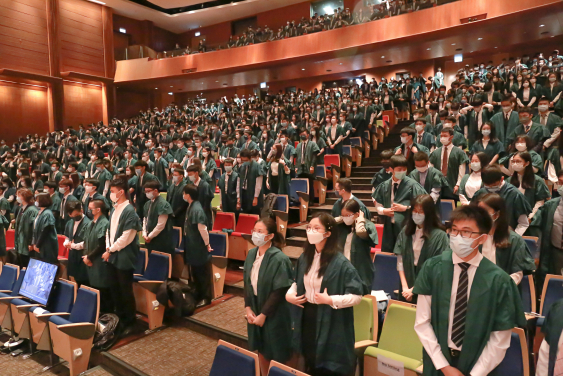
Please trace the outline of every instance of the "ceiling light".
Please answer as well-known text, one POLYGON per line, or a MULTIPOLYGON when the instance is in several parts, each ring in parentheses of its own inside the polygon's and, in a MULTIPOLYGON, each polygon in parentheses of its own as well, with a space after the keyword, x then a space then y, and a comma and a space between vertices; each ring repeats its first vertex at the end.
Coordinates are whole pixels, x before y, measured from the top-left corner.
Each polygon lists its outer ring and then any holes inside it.
POLYGON ((302 71, 305 71, 305 68, 302 68, 302 71))
POLYGON ((340 65, 343 65, 343 63, 340 63, 340 65))
POLYGON ((158 88, 155 88, 155 90, 158 90, 158 88))
POLYGON ((101 4, 101 5, 105 5, 107 4, 101 1, 95 0, 88 0, 94 3, 101 4))
POLYGON ((172 88, 174 86, 171 85, 170 87, 172 88))
POLYGON ((218 83, 220 81, 217 80, 214 82, 218 83))
POLYGON ((478 38, 479 41, 483 39, 481 36, 480 38, 478 38))
POLYGON ((195 32, 195 37, 197 37, 201 35, 202 34, 198 31, 199 32, 195 32))
POLYGON ((493 47, 496 49, 498 49, 498 47, 493 47))
POLYGON ((457 44, 455 43, 450 44, 453 46, 454 46, 457 44))
POLYGON ((381 56, 381 58, 385 58, 385 56, 381 56))
POLYGON ((119 32, 122 33, 126 34, 124 33, 126 33, 126 29, 124 28, 119 28, 119 32))
POLYGON ((431 50, 431 48, 427 48, 427 50, 431 50))
POLYGON ((542 24, 538 27, 542 28, 540 27, 546 27, 544 26, 546 25, 542 24))
POLYGON ((173 92, 169 92, 168 95, 173 95, 173 92))

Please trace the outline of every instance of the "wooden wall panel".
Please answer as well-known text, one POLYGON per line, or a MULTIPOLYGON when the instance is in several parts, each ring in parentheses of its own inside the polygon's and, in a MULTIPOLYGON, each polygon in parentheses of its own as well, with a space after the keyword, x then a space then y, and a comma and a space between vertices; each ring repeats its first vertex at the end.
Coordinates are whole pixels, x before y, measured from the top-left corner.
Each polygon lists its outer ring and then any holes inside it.
POLYGON ((64 81, 64 106, 65 110, 63 123, 65 130, 68 126, 72 126, 76 129, 79 123, 86 124, 103 120, 102 86, 97 86, 64 81))
POLYGON ((2 116, 0 116, 0 138, 6 140, 10 145, 20 137, 31 133, 46 134, 49 130, 49 116, 47 94, 47 88, 4 82, 0 82, 0 109, 2 109, 2 116))
POLYGON ((61 63, 61 71, 73 71, 100 76, 104 76, 105 71, 104 66, 104 57, 102 11, 102 7, 93 3, 81 0, 60 0, 59 4, 60 20, 59 25, 60 29, 61 63))
POLYGON ((49 61, 47 31, 46 6, 45 0, 2 0, 0 3, 0 52, 0 68, 7 68, 20 70, 42 74, 49 74, 49 61))
POLYGON ((121 88, 116 88, 116 103, 118 104, 115 110, 117 115, 114 115, 120 119, 129 118, 138 115, 140 110, 145 110, 153 107, 153 101, 152 97, 153 93, 139 90, 128 90, 121 88))

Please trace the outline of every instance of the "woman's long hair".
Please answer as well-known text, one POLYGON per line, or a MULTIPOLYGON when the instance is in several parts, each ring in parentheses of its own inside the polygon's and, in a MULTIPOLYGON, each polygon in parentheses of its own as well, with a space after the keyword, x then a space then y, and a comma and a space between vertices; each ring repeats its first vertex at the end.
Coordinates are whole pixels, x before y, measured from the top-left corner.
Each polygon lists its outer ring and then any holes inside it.
MULTIPOLYGON (((533 189, 535 185, 535 176, 533 169, 532 160, 531 156, 529 152, 517 152, 514 156, 519 156, 523 161, 528 163, 528 167, 525 167, 523 176, 522 181, 522 188, 527 189, 533 189)), ((518 173, 514 173, 510 180, 510 184, 511 184, 518 188, 520 187, 520 183, 518 173)))
MULTIPOLYGON (((419 205, 422 207, 425 217, 422 227, 424 238, 429 239, 432 231, 437 228, 445 231, 445 227, 441 223, 436 210, 436 205, 432 197, 428 194, 421 194, 412 199, 411 203, 411 207, 413 210, 415 206, 419 205)), ((415 234, 417 226, 412 219, 412 212, 410 212, 405 220, 405 232, 407 236, 412 236, 415 234)))
MULTIPOLYGON (((320 264, 320 268, 318 273, 318 277, 322 277, 326 271, 329 264, 335 255, 339 252, 338 247, 338 231, 334 217, 327 213, 321 212, 313 216, 313 218, 318 218, 326 232, 331 232, 331 235, 327 239, 321 254, 320 264)), ((312 265, 316 250, 316 246, 307 242, 304 248, 305 259, 307 264, 306 273, 308 273, 312 265)))
POLYGON ((504 199, 496 193, 487 193, 487 194, 480 196, 475 204, 476 206, 480 202, 482 202, 498 213, 498 218, 493 222, 496 226, 493 238, 496 248, 505 248, 510 246, 509 236, 510 234, 510 230, 507 217, 506 206, 504 199))
POLYGON ((257 221, 263 223, 267 230, 268 231, 268 235, 270 234, 274 234, 274 236, 272 240, 272 246, 279 248, 281 250, 285 244, 285 239, 284 239, 282 234, 277 231, 277 226, 275 220, 269 217, 264 217, 257 221))

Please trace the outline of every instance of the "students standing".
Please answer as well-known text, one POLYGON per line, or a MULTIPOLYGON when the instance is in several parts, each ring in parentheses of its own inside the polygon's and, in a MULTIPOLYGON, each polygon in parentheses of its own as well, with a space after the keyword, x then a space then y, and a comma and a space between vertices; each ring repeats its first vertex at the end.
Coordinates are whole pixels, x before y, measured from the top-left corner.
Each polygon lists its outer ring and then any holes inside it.
POLYGON ((290 306, 285 299, 286 292, 292 284, 292 266, 289 257, 282 252, 283 238, 277 231, 276 222, 270 218, 264 218, 255 224, 252 234, 252 241, 257 247, 250 250, 244 264, 245 307, 248 326, 249 348, 253 351, 257 350, 259 354, 261 374, 267 375, 271 359, 283 363, 287 362, 292 355, 291 342, 292 329, 291 324, 290 306))
POLYGON ((71 219, 66 225, 64 233, 65 237, 64 245, 68 250, 68 264, 67 271, 69 276, 74 278, 77 284, 81 285, 83 284, 88 285, 88 276, 86 267, 83 262, 84 233, 90 222, 90 219, 83 214, 82 202, 75 200, 67 203, 65 209, 71 219))
POLYGON ((542 327, 542 332, 546 335, 540 347, 536 369, 536 376, 560 376, 563 369, 563 359, 562 355, 563 349, 563 300, 557 300, 551 307, 546 317, 544 325, 542 327))
POLYGON ((31 258, 36 258, 54 264, 58 264, 58 245, 55 218, 52 212, 49 208, 52 204, 49 194, 44 193, 37 195, 36 202, 39 209, 37 216, 34 220, 32 240, 29 249, 31 258))
POLYGON ((22 268, 27 267, 30 256, 30 248, 32 245, 32 240, 34 225, 34 221, 38 213, 38 207, 34 203, 33 193, 28 188, 20 188, 16 193, 16 200, 21 206, 15 215, 15 248, 18 258, 18 265, 22 268))
POLYGON ((174 245, 172 239, 172 223, 171 216, 173 213, 172 206, 159 194, 160 183, 157 181, 148 181, 143 187, 145 194, 148 200, 145 204, 144 208, 143 231, 143 237, 145 241, 145 246, 150 254, 153 250, 174 255, 174 245))
POLYGON ((295 269, 295 281, 286 295, 287 301, 301 308, 294 311, 293 324, 293 349, 304 356, 308 374, 313 376, 328 375, 347 375, 353 372, 355 362, 354 345, 354 327, 353 306, 359 304, 364 290, 363 283, 354 267, 338 249, 338 235, 335 230, 336 222, 332 216, 326 213, 321 213, 313 218, 307 228, 307 243, 295 269))
POLYGON ((501 362, 510 344, 512 328, 527 325, 518 291, 511 278, 501 269, 482 255, 476 248, 485 242, 493 221, 485 209, 471 205, 460 207, 453 211, 451 219, 450 242, 451 252, 447 251, 427 261, 422 268, 416 280, 413 293, 418 294, 415 328, 424 348, 423 359, 424 371, 426 375, 487 375, 501 362))

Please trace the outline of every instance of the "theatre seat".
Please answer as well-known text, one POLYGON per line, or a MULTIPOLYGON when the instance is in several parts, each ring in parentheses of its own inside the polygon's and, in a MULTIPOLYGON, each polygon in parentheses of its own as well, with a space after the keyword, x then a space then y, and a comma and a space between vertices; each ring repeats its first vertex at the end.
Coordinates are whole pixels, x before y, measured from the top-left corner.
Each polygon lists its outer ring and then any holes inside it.
POLYGON ((144 274, 145 269, 146 269, 148 258, 148 253, 147 249, 141 248, 137 257, 136 267, 134 273, 140 275, 144 274))
POLYGON ((383 290, 385 293, 390 295, 392 299, 399 298, 395 292, 401 288, 400 276, 397 270, 397 257, 395 254, 384 252, 379 252, 375 254, 374 263, 375 270, 371 290, 383 290))
POLYGON ((219 231, 211 231, 209 234, 211 248, 214 250, 211 252, 212 258, 212 270, 211 277, 212 279, 211 284, 213 287, 213 299, 220 298, 223 294, 229 251, 229 245, 228 236, 226 233, 219 231))
POLYGON ((172 259, 170 254, 154 251, 149 256, 146 269, 144 275, 134 275, 134 280, 133 289, 137 311, 147 316, 149 321, 149 329, 151 330, 162 326, 165 307, 159 304, 156 298, 156 294, 158 289, 162 283, 171 277, 172 263, 172 259))
POLYGON ((324 155, 324 163, 327 168, 330 174, 326 175, 328 179, 332 178, 333 186, 333 190, 337 180, 340 179, 341 173, 341 166, 340 155, 334 154, 336 155, 324 155))
POLYGON ((285 240, 287 229, 288 220, 289 204, 289 200, 287 195, 278 195, 276 199, 275 209, 273 211, 275 218, 277 227, 279 232, 283 235, 285 240))
POLYGON ((372 346, 367 348, 364 354, 364 376, 383 376, 387 372, 378 370, 378 364, 377 357, 382 356, 403 363, 405 376, 414 376, 422 365, 422 359, 423 347, 414 329, 414 325, 416 316, 416 305, 390 300, 382 329, 379 343, 377 347, 372 346))
POLYGON ((504 358, 494 371, 495 374, 503 376, 530 376, 529 363, 529 356, 528 347, 524 330, 520 328, 512 328, 510 345, 507 350, 504 358))
POLYGON ((11 292, 15 282, 18 278, 19 272, 19 266, 11 264, 6 264, 2 266, 0 277, 0 292, 11 292))
MULTIPOLYGON (((17 298, 22 299, 23 297, 18 295, 25 276, 26 268, 17 271, 19 272, 17 278, 13 284, 11 290, 4 290, 0 291, 0 324, 2 328, 7 329, 12 329, 11 310, 8 309, 11 301, 17 298)), ((1 269, 5 269, 9 264, 7 264, 1 269)))
POLYGON ((309 376, 309 375, 305 373, 275 361, 271 361, 270 364, 269 373, 268 371, 268 376, 309 376))
POLYGON ((520 290, 523 307, 525 312, 529 313, 532 312, 536 312, 536 296, 534 280, 532 275, 525 275, 520 283, 520 290))
POLYGON ((353 307, 354 315, 355 345, 356 353, 359 357, 362 355, 366 347, 376 345, 378 336, 378 314, 377 301, 373 295, 367 295, 362 298, 359 304, 353 307))
POLYGON ((212 231, 223 231, 223 229, 227 229, 235 231, 236 224, 235 215, 234 213, 224 212, 217 212, 214 221, 212 231))
POLYGON ((536 322, 536 333, 534 337, 534 345, 533 352, 537 354, 545 334, 541 330, 545 322, 545 318, 548 314, 551 307, 554 303, 560 299, 563 299, 563 275, 555 275, 547 274, 544 282, 540 304, 540 309, 539 314, 541 315, 536 322))
POLYGON ((6 241, 6 249, 9 250, 14 249, 15 245, 15 230, 7 230, 5 235, 6 241))
POLYGON ((83 285, 77 292, 76 301, 69 315, 55 315, 50 317, 49 322, 49 330, 51 339, 52 349, 55 354, 68 362, 71 376, 76 376, 87 370, 94 336, 99 315, 99 291, 83 285))
POLYGON ((362 144, 362 139, 359 137, 351 137, 350 140, 350 145, 352 150, 352 154, 353 160, 358 168, 362 165, 362 157, 363 153, 362 144))
POLYGON ((523 238, 530 251, 531 255, 534 260, 539 260, 540 246, 539 238, 537 237, 527 236, 523 236, 523 238))
POLYGON ((172 255, 172 278, 181 278, 185 267, 184 250, 183 244, 184 240, 182 236, 182 227, 173 227, 173 236, 174 252, 172 255))
POLYGON ((370 146, 371 135, 369 131, 370 130, 365 130, 362 136, 363 136, 363 141, 365 158, 369 158, 371 153, 371 144, 370 146))
POLYGON ((289 208, 292 209, 299 210, 299 221, 303 222, 307 221, 307 217, 309 204, 309 180, 297 178, 290 181, 290 203, 289 208))
POLYGON ((375 253, 377 252, 381 252, 381 248, 383 235, 383 227, 385 227, 381 224, 375 224, 376 229, 378 236, 378 244, 375 245, 375 247, 371 248, 372 258, 373 259, 375 253))
POLYGON ((352 161, 353 163, 352 147, 349 145, 344 145, 342 147, 342 151, 343 167, 342 169, 345 177, 350 177, 351 175, 352 161))
POLYGON ((235 230, 229 237, 229 258, 244 261, 248 252, 248 250, 254 247, 245 237, 249 238, 255 224, 259 219, 259 215, 240 213, 235 230))
POLYGON ((315 173, 314 190, 315 197, 317 197, 319 201, 319 205, 324 205, 326 198, 327 185, 328 183, 327 178, 326 169, 325 165, 317 165, 315 169, 315 173))
POLYGON ((231 344, 222 340, 219 340, 211 370, 208 376, 260 376, 258 356, 257 354, 231 344))
POLYGON ((441 213, 442 223, 445 224, 445 223, 450 221, 452 212, 455 208, 455 202, 452 200, 443 199, 442 201, 441 199, 441 205, 440 210, 441 208, 441 213))

